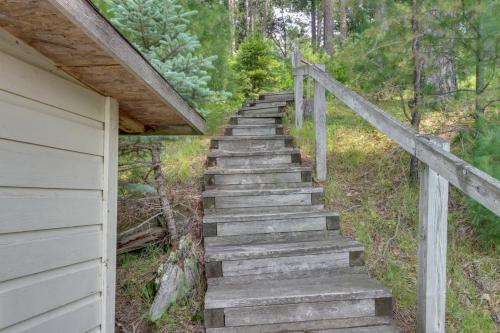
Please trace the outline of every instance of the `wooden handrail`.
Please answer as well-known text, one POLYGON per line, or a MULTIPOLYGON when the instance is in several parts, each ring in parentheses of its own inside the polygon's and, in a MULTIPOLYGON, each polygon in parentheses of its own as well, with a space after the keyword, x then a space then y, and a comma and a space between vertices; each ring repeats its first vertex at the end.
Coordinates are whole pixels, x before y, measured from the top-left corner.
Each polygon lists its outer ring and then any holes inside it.
POLYGON ((420 176, 418 258, 418 281, 417 332, 422 333, 445 333, 446 265, 448 198, 448 182, 496 214, 500 217, 500 181, 449 152, 450 144, 444 140, 433 136, 420 134, 412 128, 407 126, 334 79, 324 71, 323 65, 313 63, 305 58, 296 50, 293 58, 296 116, 296 127, 302 126, 302 99, 303 89, 302 80, 306 75, 314 79, 314 111, 316 162, 316 174, 318 181, 326 180, 326 120, 324 91, 326 89, 365 120, 398 144, 406 151, 425 164, 420 176), (305 63, 306 67, 301 67, 299 63, 305 63))
POLYGON ((500 217, 500 181, 438 146, 419 134, 413 129, 403 124, 387 113, 331 77, 327 73, 315 66, 308 65, 307 69, 298 69, 297 71, 311 76, 312 78, 373 126, 385 134, 404 149, 437 172, 457 188, 496 214, 500 217))

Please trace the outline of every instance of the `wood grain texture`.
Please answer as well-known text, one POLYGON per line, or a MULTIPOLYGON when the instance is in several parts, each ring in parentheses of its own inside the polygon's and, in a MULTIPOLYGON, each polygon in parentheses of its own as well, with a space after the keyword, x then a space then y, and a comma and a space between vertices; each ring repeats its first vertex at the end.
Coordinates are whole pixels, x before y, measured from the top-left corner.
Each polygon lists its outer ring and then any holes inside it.
MULTIPOLYGON (((417 330, 421 333, 445 333, 446 290, 447 288, 446 275, 447 236, 448 212, 448 181, 426 165, 420 173, 419 225, 418 270, 418 289, 417 330)), ((449 151, 450 143, 431 138, 433 142, 442 146, 444 150, 449 151)))
MULTIPOLYGON (((326 125, 326 108, 325 89, 319 81, 315 81, 314 86, 314 118, 315 140, 315 147, 316 177, 318 181, 325 181, 327 174, 327 148, 326 125)), ((318 68, 324 70, 324 64, 317 64, 318 68)))
POLYGON ((110 23, 106 21, 88 1, 82 0, 18 1, 10 0, 0 2, 0 9, 4 17, 0 21, 0 26, 52 60, 58 67, 87 86, 104 96, 111 96, 119 100, 121 109, 152 130, 166 128, 173 125, 189 125, 194 133, 199 134, 205 132, 205 121, 161 76, 113 27, 110 23))

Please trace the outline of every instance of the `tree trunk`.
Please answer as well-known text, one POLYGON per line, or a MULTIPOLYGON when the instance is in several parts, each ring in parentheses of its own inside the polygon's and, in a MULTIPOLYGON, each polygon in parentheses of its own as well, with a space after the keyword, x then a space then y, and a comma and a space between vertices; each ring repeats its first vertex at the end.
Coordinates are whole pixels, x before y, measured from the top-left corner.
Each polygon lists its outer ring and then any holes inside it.
POLYGON ((311 46, 314 50, 316 48, 317 42, 316 20, 316 14, 317 16, 316 7, 316 0, 311 0, 311 16, 310 20, 311 28, 311 46))
POLYGON ((235 21, 236 15, 236 11, 235 13, 236 7, 235 0, 228 0, 228 11, 230 24, 231 44, 231 54, 234 54, 236 51, 236 36, 235 32, 236 28, 236 19, 235 21))
MULTIPOLYGON (((412 29, 412 51, 414 71, 414 97, 411 103, 411 125, 418 133, 421 117, 420 109, 422 98, 422 92, 421 88, 422 76, 422 60, 420 52, 420 41, 418 19, 418 0, 412 0, 412 17, 411 21, 412 29)), ((418 178, 418 160, 413 155, 410 162, 410 177, 413 182, 418 178)))
POLYGON ((348 20, 346 0, 340 0, 340 34, 343 41, 347 38, 348 30, 348 20))
POLYGON ((475 67, 476 71, 475 84, 475 116, 478 117, 483 114, 485 109, 482 98, 485 88, 485 66, 486 54, 484 38, 483 34, 484 26, 480 17, 477 19, 479 20, 477 28, 476 39, 476 47, 475 51, 476 61, 475 67))
POLYGON ((379 24, 380 28, 381 31, 385 33, 389 30, 389 24, 387 18, 387 5, 386 0, 379 0, 377 6, 375 14, 376 15, 376 19, 379 24))
POLYGON ((161 161, 160 157, 161 149, 161 144, 157 143, 153 143, 151 146, 151 152, 153 167, 156 188, 158 193, 161 206, 166 225, 171 241, 174 241, 178 239, 177 229, 172 209, 169 202, 167 194, 168 193, 167 188, 164 177, 161 167, 161 161))
POLYGON ((317 9, 317 16, 316 14, 317 20, 316 28, 317 30, 317 39, 316 44, 318 48, 322 46, 323 34, 323 15, 319 14, 321 13, 321 11, 317 9))
POLYGON ((262 6, 263 4, 262 13, 261 32, 262 36, 264 37, 268 37, 269 28, 270 16, 271 13, 270 8, 270 0, 264 0, 262 6))
POLYGON ((323 0, 324 32, 324 49, 329 55, 333 55, 333 40, 334 36, 333 15, 333 0, 323 0))
POLYGON ((251 22, 250 11, 250 0, 245 0, 245 36, 249 35, 250 33, 251 22))

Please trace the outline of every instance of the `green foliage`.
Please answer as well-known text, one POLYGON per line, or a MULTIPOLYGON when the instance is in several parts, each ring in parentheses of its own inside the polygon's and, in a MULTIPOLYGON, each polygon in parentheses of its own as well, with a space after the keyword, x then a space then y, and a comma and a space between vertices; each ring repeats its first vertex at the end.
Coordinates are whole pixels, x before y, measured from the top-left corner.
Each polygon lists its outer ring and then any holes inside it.
POLYGON ((200 54, 199 49, 201 45, 198 39, 188 31, 191 17, 197 13, 193 11, 184 11, 178 0, 109 0, 110 11, 112 15, 111 20, 144 55, 151 63, 169 82, 182 96, 196 106, 208 101, 213 97, 215 93, 207 86, 210 79, 209 70, 213 68, 213 61, 217 58, 213 56, 204 56, 200 54))
POLYGON ((255 97, 260 93, 264 91, 271 91, 275 90, 279 83, 280 74, 283 72, 283 66, 278 60, 272 42, 263 38, 259 35, 253 35, 246 38, 240 45, 233 66, 240 82, 242 92, 245 97, 255 97))
MULTIPOLYGON (((467 134, 463 136, 469 148, 464 157, 477 167, 494 177, 500 180, 500 122, 491 119, 489 120, 481 117, 476 121, 475 130, 472 134, 467 134)), ((470 198, 468 206, 471 219, 471 224, 479 240, 485 245, 500 248, 500 218, 490 211, 475 201, 470 198)))

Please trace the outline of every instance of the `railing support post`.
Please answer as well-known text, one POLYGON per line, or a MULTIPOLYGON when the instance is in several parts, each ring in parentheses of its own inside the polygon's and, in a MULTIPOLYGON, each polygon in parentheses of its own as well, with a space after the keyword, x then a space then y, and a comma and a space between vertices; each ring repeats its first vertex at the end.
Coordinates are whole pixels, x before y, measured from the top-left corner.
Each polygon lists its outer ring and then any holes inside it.
MULTIPOLYGON (((314 83, 314 115, 315 141, 316 163, 316 177, 318 181, 325 181, 327 174, 327 147, 326 126, 325 89, 321 84, 321 83, 315 80, 314 83)), ((325 64, 316 64, 316 67, 325 70, 325 64)))
MULTIPOLYGON (((296 128, 301 128, 303 123, 303 75, 294 73, 294 91, 295 113, 295 124, 296 128)), ((294 51, 292 57, 292 66, 294 70, 300 67, 300 55, 299 51, 294 51)))
MULTIPOLYGON (((419 222, 418 269, 418 288, 417 333, 445 333, 446 271, 447 237, 448 193, 448 181, 426 165, 425 165, 420 174, 419 222)), ((446 151, 450 151, 450 144, 442 139, 434 137, 423 137, 440 146, 446 151)))

